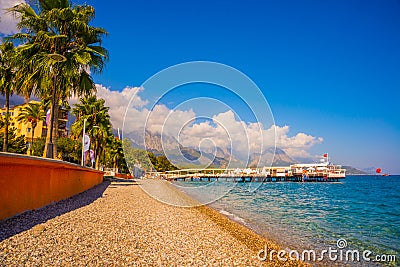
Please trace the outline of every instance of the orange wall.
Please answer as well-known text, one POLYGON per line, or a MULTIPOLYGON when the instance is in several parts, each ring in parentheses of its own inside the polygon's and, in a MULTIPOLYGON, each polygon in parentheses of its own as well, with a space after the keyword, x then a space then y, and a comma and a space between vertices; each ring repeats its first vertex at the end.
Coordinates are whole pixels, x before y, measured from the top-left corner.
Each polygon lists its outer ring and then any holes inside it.
POLYGON ((125 174, 115 173, 114 177, 126 179, 131 179, 133 178, 131 174, 125 174))
POLYGON ((82 167, 78 165, 61 161, 8 153, 0 153, 0 220, 7 218, 28 210, 36 209, 69 197, 82 192, 102 182, 104 172, 82 167))

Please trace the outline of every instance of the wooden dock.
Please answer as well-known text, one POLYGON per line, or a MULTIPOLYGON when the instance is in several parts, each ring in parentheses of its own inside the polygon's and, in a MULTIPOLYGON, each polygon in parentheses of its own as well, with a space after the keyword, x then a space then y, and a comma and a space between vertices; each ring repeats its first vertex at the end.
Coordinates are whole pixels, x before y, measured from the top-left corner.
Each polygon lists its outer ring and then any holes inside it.
POLYGON ((311 172, 295 170, 291 167, 269 167, 271 168, 255 169, 208 169, 186 169, 171 171, 159 174, 163 178, 170 181, 203 181, 212 182, 216 181, 237 182, 337 182, 345 178, 345 175, 335 172, 331 172, 328 170, 324 170, 311 172))

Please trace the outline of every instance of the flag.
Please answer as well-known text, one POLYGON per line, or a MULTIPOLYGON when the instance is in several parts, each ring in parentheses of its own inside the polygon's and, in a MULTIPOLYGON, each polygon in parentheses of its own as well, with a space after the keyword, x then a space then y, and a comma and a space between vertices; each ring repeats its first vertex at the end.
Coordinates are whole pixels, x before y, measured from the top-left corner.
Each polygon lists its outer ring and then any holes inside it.
POLYGON ((49 128, 50 124, 50 109, 48 109, 46 115, 46 124, 49 128))
POLYGON ((326 158, 328 157, 328 154, 324 154, 323 157, 326 158))
POLYGON ((91 148, 89 152, 91 162, 94 162, 95 160, 95 154, 93 150, 91 148))
POLYGON ((84 142, 83 142, 84 144, 84 152, 88 152, 90 148, 90 138, 86 133, 84 137, 83 136, 84 142))

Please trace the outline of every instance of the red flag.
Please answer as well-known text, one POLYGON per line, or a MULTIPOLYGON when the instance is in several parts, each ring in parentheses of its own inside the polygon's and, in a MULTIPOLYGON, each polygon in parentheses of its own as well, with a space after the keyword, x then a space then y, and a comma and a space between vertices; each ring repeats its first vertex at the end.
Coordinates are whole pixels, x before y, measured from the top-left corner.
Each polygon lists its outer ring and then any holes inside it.
POLYGON ((377 174, 381 173, 381 168, 377 168, 376 171, 376 173, 379 173, 377 174))
POLYGON ((324 154, 323 157, 326 157, 324 158, 328 157, 328 154, 324 154))

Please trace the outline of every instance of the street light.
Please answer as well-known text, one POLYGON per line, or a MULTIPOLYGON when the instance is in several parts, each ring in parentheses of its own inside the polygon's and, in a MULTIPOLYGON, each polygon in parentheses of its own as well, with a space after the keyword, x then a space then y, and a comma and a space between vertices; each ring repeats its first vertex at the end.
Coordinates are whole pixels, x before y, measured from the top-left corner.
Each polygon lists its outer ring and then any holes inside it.
MULTIPOLYGON (((54 110, 55 103, 56 89, 56 79, 57 73, 58 72, 54 71, 53 80, 52 101, 51 112, 50 127, 48 128, 50 131, 49 142, 47 145, 46 157, 49 158, 53 158, 54 150, 53 137, 54 117, 55 108, 54 110)), ((65 56, 59 54, 53 53, 55 54, 48 54, 49 58, 53 61, 51 67, 50 71, 53 72, 53 68, 52 67, 55 63, 64 62, 67 60, 65 56)))

